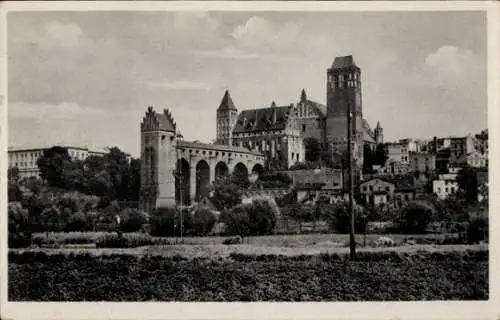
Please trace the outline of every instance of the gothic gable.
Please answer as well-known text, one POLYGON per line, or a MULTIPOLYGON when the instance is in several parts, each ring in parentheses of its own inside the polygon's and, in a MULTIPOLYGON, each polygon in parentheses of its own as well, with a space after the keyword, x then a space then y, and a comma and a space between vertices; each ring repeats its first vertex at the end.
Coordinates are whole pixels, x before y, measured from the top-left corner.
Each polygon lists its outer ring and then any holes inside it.
POLYGON ((163 113, 158 113, 154 110, 152 106, 149 106, 141 124, 141 132, 154 131, 159 131, 176 132, 176 124, 169 110, 164 108, 163 113))

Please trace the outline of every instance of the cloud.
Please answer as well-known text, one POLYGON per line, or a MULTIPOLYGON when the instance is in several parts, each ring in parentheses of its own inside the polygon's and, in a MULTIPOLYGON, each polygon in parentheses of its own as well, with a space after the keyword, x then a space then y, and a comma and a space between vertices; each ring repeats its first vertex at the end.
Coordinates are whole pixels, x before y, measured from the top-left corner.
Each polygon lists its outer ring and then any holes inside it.
POLYGON ((14 44, 28 44, 44 50, 49 50, 59 48, 72 48, 82 44, 87 40, 82 29, 76 23, 67 23, 56 21, 46 22, 42 27, 25 28, 14 31, 16 35, 8 39, 14 44))
POLYGON ((254 52, 246 51, 239 49, 235 48, 232 44, 228 46, 221 49, 211 50, 202 50, 194 51, 193 54, 196 55, 207 58, 228 59, 242 60, 255 59, 262 59, 277 58, 278 56, 271 54, 258 53, 254 52))
POLYGON ((442 46, 434 52, 428 54, 425 60, 423 68, 423 78, 422 80, 432 85, 436 85, 455 84, 461 81, 471 79, 472 81, 476 81, 475 76, 478 75, 475 67, 481 58, 472 52, 467 50, 460 50, 459 48, 452 46, 442 46))
POLYGON ((244 24, 235 27, 232 33, 232 37, 242 46, 258 46, 263 44, 278 45, 284 45, 291 44, 297 41, 298 36, 300 35, 301 29, 299 24, 291 22, 278 26, 274 25, 264 18, 257 16, 249 18, 244 24))
POLYGON ((208 91, 212 89, 218 85, 218 78, 212 78, 214 79, 201 82, 187 80, 157 81, 143 81, 139 83, 143 84, 149 87, 176 90, 199 90, 208 91))
POLYGON ((65 47, 73 47, 79 44, 84 37, 84 34, 81 28, 77 25, 73 23, 63 23, 54 21, 45 25, 44 27, 47 39, 52 41, 53 45, 59 45, 65 47))
POLYGON ((8 108, 9 117, 17 118, 44 119, 54 119, 67 120, 81 117, 96 116, 101 116, 105 114, 105 111, 101 109, 89 108, 84 108, 75 103, 69 102, 65 102, 58 104, 23 102, 16 102, 12 103, 9 103, 9 110, 8 108))
POLYGON ((200 31, 198 30, 212 31, 216 30, 219 26, 219 22, 211 16, 208 12, 204 11, 188 11, 186 12, 176 12, 174 16, 173 25, 174 29, 182 31, 200 31))

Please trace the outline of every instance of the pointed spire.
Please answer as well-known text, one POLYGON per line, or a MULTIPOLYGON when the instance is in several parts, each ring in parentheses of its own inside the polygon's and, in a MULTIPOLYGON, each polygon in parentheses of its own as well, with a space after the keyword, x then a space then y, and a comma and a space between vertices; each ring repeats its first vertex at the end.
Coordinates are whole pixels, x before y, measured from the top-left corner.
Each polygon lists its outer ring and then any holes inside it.
POLYGON ((228 90, 226 90, 220 104, 218 108, 218 110, 237 110, 233 102, 228 90))
POLYGON ((379 121, 377 121, 377 124, 375 129, 377 130, 382 129, 379 121))
POLYGON ((301 102, 303 102, 307 100, 307 98, 306 94, 305 89, 302 89, 301 96, 301 102))

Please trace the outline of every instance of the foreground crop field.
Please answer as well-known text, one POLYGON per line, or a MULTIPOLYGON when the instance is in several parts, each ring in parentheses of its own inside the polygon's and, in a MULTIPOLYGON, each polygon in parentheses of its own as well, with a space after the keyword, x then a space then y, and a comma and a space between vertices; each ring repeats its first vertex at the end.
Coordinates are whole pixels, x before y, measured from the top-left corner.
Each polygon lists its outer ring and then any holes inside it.
POLYGON ((67 254, 26 251, 13 251, 9 252, 8 281, 9 300, 22 301, 343 301, 480 300, 488 299, 488 250, 484 248, 473 250, 410 251, 360 252, 357 261, 351 262, 345 253, 306 255, 249 255, 233 253, 226 257, 185 259, 179 256, 112 254, 93 255, 88 252, 67 254))

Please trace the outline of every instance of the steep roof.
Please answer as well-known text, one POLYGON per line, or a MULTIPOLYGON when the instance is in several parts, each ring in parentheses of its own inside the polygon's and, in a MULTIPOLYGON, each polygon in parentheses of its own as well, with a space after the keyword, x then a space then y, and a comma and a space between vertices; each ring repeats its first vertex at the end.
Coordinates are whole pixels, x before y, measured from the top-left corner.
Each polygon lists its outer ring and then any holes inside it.
POLYGON ((170 132, 176 132, 176 124, 169 110, 164 108, 163 113, 159 113, 154 110, 152 106, 149 106, 141 124, 141 130, 158 130, 170 132))
POLYGON ((306 103, 311 106, 314 112, 318 115, 322 117, 326 117, 326 114, 327 110, 326 106, 320 103, 310 100, 306 100, 306 103))
POLYGON ((237 110, 231 97, 228 90, 226 90, 220 104, 218 108, 218 110, 237 110))
POLYGON ((271 106, 273 107, 255 109, 243 110, 239 115, 233 132, 238 133, 271 130, 285 130, 288 117, 294 106, 271 106))
POLYGON ((356 65, 356 64, 352 55, 348 55, 348 56, 337 57, 335 58, 331 68, 334 69, 340 69, 351 68, 353 67, 358 68, 356 65))

